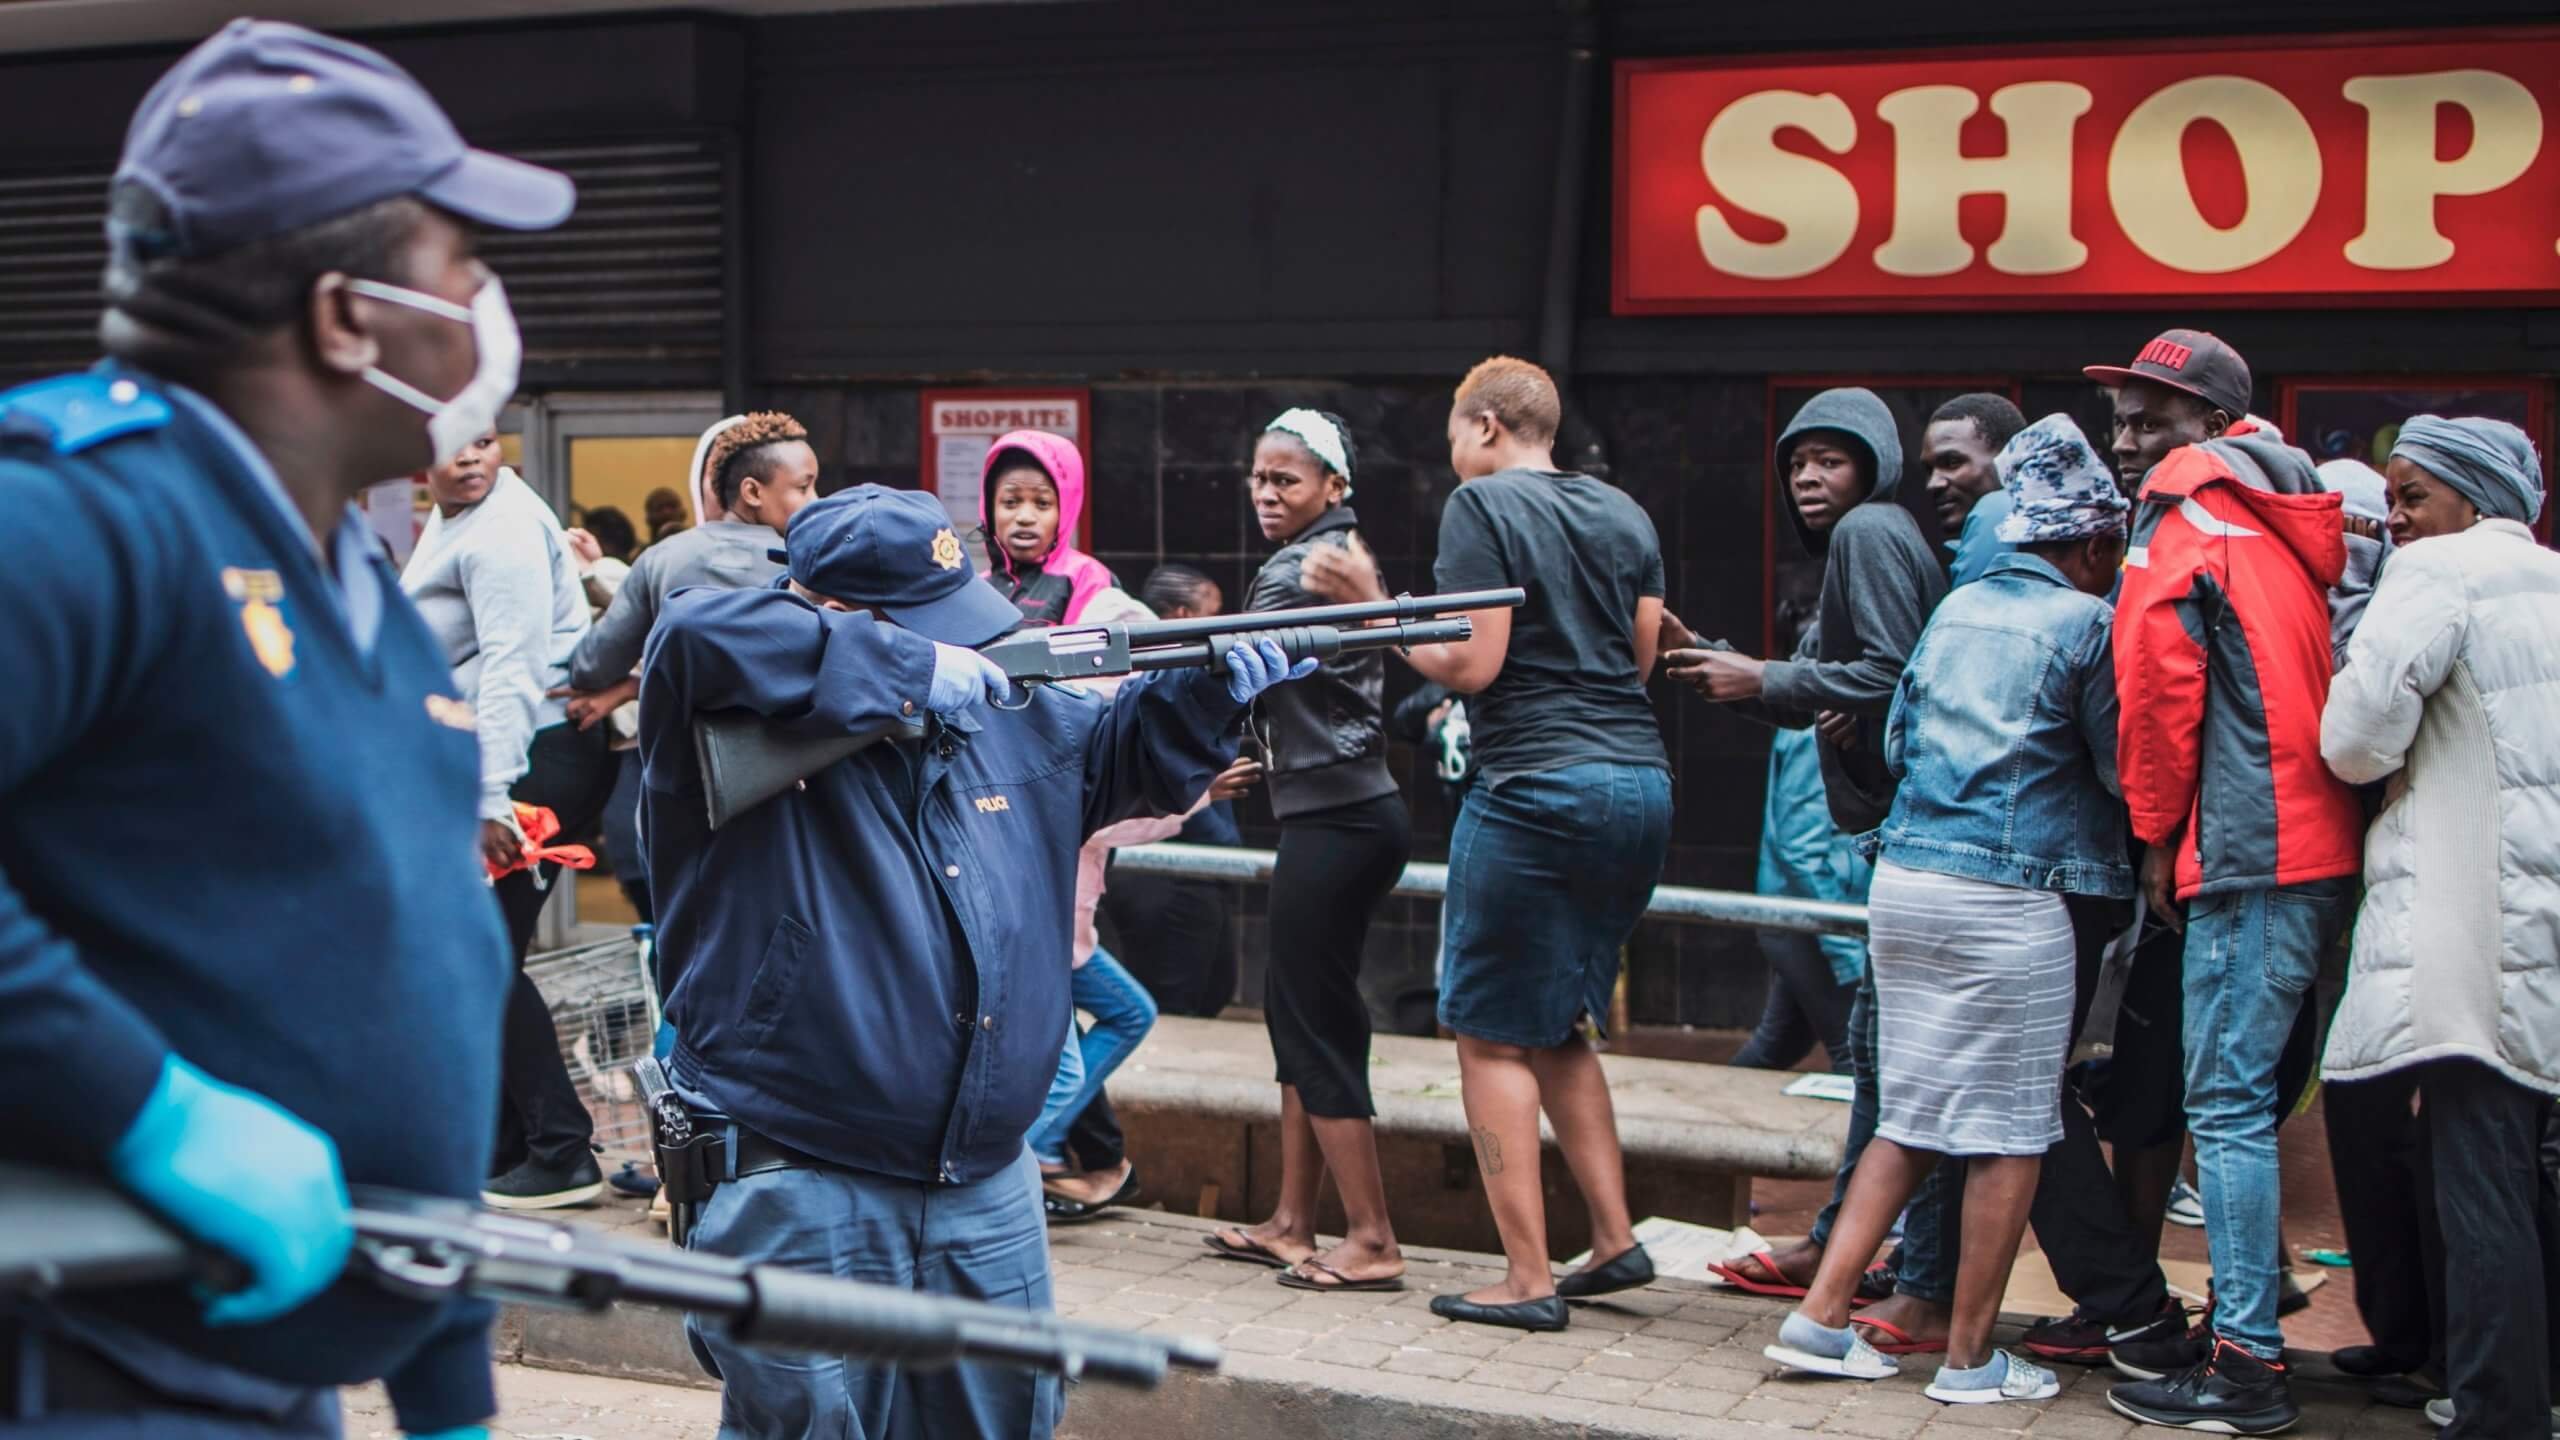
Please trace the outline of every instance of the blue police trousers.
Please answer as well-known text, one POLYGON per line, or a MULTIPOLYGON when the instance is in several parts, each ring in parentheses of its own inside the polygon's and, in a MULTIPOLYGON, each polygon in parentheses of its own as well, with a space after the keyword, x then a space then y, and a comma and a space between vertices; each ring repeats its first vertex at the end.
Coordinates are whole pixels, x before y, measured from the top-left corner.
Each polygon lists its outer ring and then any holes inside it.
MULTIPOLYGON (((1004 1171, 973 1184, 937 1185, 849 1171, 800 1169, 764 1173, 721 1185, 707 1202, 688 1247, 763 1264, 1046 1312, 1054 1307, 1037 1167, 1026 1148, 1004 1171)), ((688 1319, 688 1334, 697 1357, 723 1383, 721 1440, 1048 1440, 1063 1412, 1063 1385, 1056 1377, 968 1364, 926 1373, 835 1355, 799 1355, 747 1349, 688 1319)))

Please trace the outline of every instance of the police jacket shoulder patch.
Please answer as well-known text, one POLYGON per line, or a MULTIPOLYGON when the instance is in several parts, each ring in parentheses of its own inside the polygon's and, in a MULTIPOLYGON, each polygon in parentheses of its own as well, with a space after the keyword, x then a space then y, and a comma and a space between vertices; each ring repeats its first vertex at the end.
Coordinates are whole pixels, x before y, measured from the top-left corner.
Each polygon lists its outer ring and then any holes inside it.
POLYGON ((130 378, 93 370, 34 382, 0 394, 0 440, 39 444, 57 454, 70 455, 123 435, 157 429, 171 420, 170 402, 130 378))

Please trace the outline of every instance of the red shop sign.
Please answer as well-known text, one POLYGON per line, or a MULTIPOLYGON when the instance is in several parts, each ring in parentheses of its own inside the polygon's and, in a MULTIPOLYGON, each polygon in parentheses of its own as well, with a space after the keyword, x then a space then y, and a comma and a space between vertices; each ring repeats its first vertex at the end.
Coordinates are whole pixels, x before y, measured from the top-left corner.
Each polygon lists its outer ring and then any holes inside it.
POLYGON ((2117 44, 2102 50, 2038 49, 1783 59, 1630 61, 1617 65, 1614 308, 1620 312, 2142 305, 2176 299, 2273 306, 2353 299, 2369 303, 2552 303, 2560 285, 2560 28, 2393 36, 2117 44))

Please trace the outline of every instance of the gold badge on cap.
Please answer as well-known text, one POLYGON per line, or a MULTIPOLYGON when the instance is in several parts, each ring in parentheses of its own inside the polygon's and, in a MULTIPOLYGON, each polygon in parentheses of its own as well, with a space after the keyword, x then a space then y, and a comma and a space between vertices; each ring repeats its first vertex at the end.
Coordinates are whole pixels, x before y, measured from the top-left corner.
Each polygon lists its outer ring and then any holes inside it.
POLYGON ((276 571, 225 567, 221 577, 226 593, 239 606, 244 633, 255 657, 275 678, 281 679, 293 670, 295 638, 279 605, 285 590, 276 571))
POLYGON ((966 562, 960 543, 952 529, 946 527, 937 532, 932 545, 932 558, 939 567, 946 570, 960 569, 966 562))

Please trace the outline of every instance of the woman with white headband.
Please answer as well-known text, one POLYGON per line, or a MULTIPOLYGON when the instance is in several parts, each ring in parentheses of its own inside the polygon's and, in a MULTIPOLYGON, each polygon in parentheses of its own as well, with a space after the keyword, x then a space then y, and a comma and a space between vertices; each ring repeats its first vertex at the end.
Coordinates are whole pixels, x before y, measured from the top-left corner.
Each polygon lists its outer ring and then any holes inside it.
MULTIPOLYGON (((1368 1074, 1370 1021, 1357 979, 1371 915, 1402 873, 1410 848, 1409 816, 1386 759, 1382 655, 1374 651, 1329 661, 1316 674, 1259 696, 1249 718, 1282 828, 1270 902, 1270 949, 1264 1004, 1283 1099, 1280 1184, 1276 1210, 1263 1224, 1215 1233, 1207 1243, 1228 1257, 1285 1268, 1281 1284, 1311 1290, 1402 1290, 1404 1265, 1389 1219, 1375 1138, 1368 1074), (1341 1245, 1319 1252, 1316 1229, 1320 1187, 1329 1173, 1342 1202, 1347 1225, 1341 1245)), ((1300 583, 1309 555, 1356 545, 1356 517, 1347 504, 1357 452, 1339 416, 1293 408, 1273 420, 1256 442, 1248 487, 1262 534, 1280 546, 1249 587, 1247 612, 1322 603, 1300 583)))

